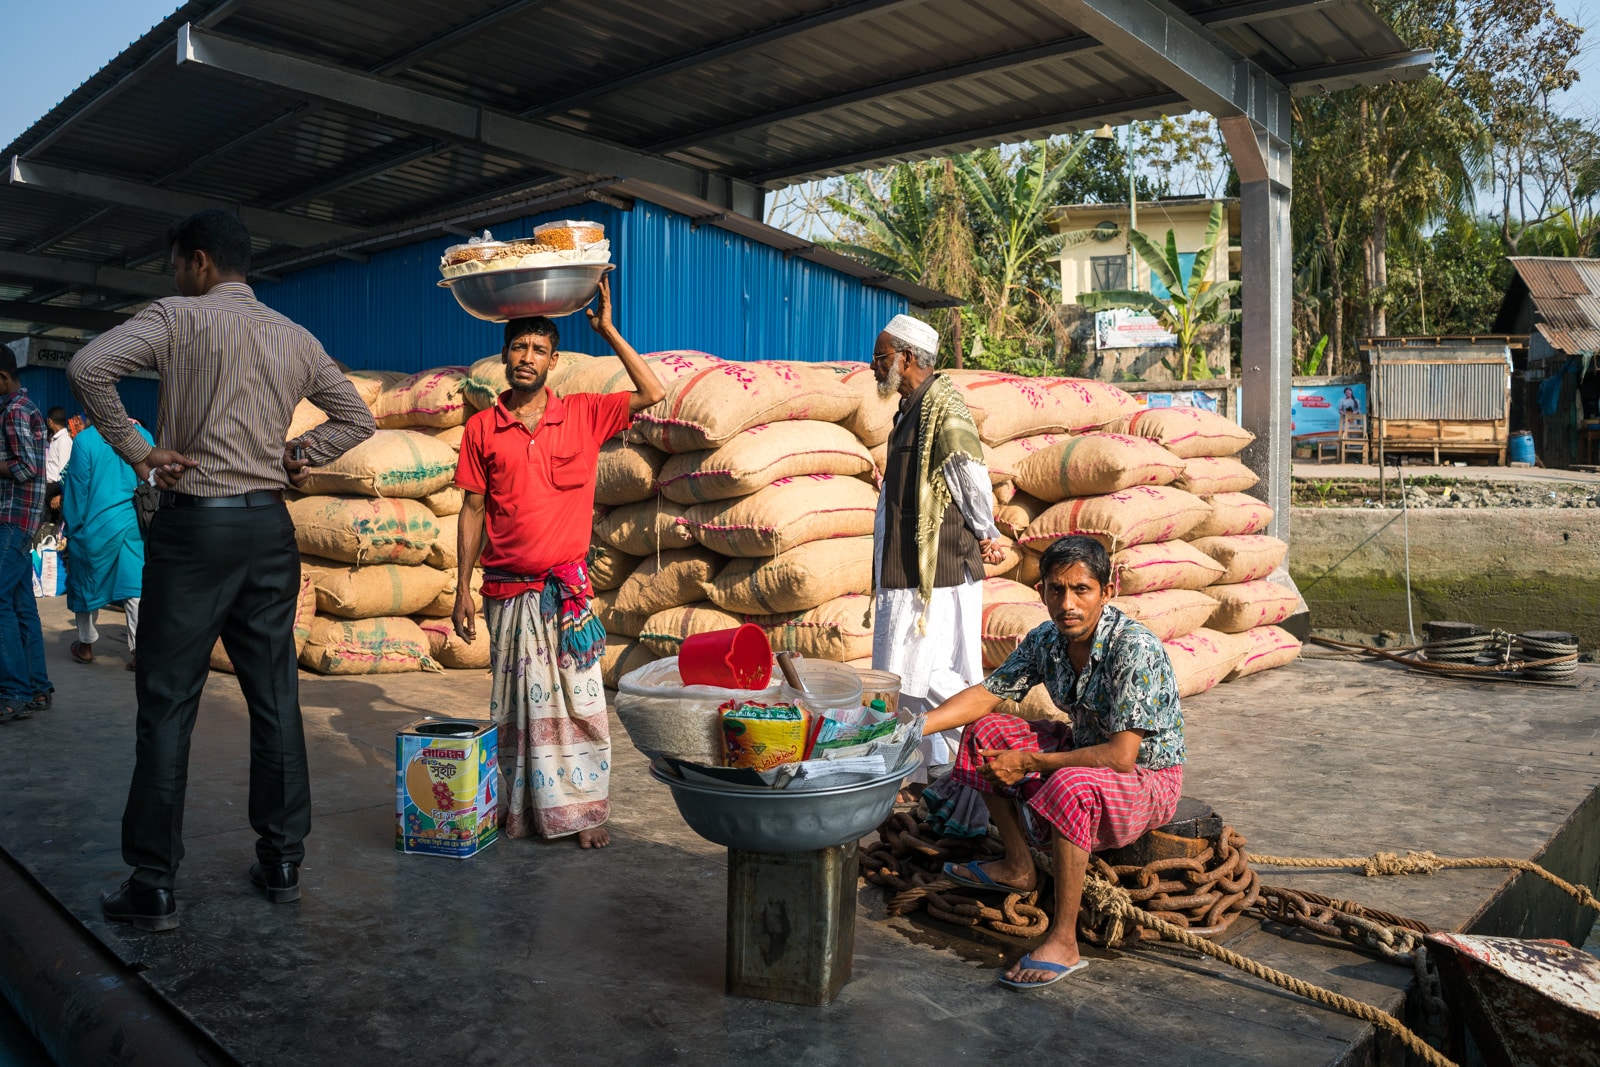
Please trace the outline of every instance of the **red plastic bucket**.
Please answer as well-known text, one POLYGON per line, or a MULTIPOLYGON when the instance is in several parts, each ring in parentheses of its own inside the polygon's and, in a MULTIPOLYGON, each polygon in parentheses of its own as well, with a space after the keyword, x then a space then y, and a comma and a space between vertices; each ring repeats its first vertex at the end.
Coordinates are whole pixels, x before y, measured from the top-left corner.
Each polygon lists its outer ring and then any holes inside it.
POLYGON ((747 623, 738 627, 692 635, 683 641, 678 660, 679 675, 685 685, 706 685, 734 689, 762 689, 770 685, 773 655, 766 632, 757 625, 747 623))

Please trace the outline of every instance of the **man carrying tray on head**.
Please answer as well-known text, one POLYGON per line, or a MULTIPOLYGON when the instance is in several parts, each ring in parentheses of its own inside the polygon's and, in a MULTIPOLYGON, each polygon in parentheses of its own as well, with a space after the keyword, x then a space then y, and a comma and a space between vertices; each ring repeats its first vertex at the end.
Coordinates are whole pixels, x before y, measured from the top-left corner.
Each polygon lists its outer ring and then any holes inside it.
POLYGON ((1111 565, 1104 547, 1091 538, 1076 536, 1055 541, 1041 556, 1039 591, 1051 620, 1032 630, 1008 659, 981 684, 969 688, 927 715, 927 733, 967 726, 951 780, 981 793, 1006 850, 1002 859, 987 863, 945 864, 944 876, 968 888, 1031 891, 1039 880, 1028 847, 1050 847, 1053 859, 1055 911, 1046 942, 1003 973, 1001 983, 1022 990, 1050 985, 1083 966, 1076 939, 1076 924, 1089 853, 1130 844, 1144 833, 1171 820, 1181 794, 1185 744, 1176 680, 1166 651, 1154 633, 1107 603, 1111 565), (1072 722, 1030 721, 993 712, 1002 699, 1018 700, 1041 682, 1072 722))
POLYGON ((456 634, 470 642, 476 635, 470 578, 482 554, 484 615, 491 643, 491 717, 499 727, 500 802, 507 836, 554 838, 576 834, 581 848, 607 846, 609 731, 599 663, 606 635, 590 610, 591 587, 586 566, 600 445, 630 424, 632 414, 663 399, 662 382, 612 324, 609 282, 601 280, 597 310, 586 310, 591 327, 610 344, 633 380, 636 392, 555 396, 545 384, 559 358, 557 326, 544 316, 507 322, 503 356, 509 388, 492 407, 471 417, 464 432, 455 484, 467 494, 458 521, 458 584, 453 620, 456 634))

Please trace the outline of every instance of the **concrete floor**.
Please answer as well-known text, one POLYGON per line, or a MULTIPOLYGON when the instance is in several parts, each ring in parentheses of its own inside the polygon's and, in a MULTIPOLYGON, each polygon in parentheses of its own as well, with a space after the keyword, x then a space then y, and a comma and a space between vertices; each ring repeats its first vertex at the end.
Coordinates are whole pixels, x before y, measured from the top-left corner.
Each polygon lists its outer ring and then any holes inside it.
MULTIPOLYGON (((393 851, 393 731, 419 714, 482 715, 488 680, 477 672, 340 679, 301 675, 316 811, 299 905, 267 905, 246 881, 254 841, 246 817, 246 713, 232 677, 212 675, 194 738, 178 931, 143 935, 100 919, 97 895, 124 877, 117 831, 133 754, 133 680, 111 648, 123 631, 113 614, 94 665, 69 660, 70 617, 61 598, 41 601, 57 706, 32 720, 0 727, 9 757, 0 768, 0 842, 120 957, 141 964, 150 983, 249 1064, 429 1064, 448 1057, 494 1064, 558 1058, 600 1063, 739 1063, 764 1054, 786 1064, 974 1062, 1256 1064, 1367 1063, 1373 1056, 1371 1030, 1200 957, 1156 947, 1104 955, 1081 974, 1041 994, 1012 994, 993 983, 1001 952, 884 914, 880 890, 861 890, 854 976, 832 1007, 813 1009, 728 998, 722 991, 726 857, 690 832, 615 724, 613 847, 600 853, 506 839, 465 863, 393 851)), ((1584 691, 1439 681, 1385 666, 1303 661, 1185 702, 1190 752, 1186 793, 1210 802, 1262 852, 1346 856, 1382 849, 1430 848, 1442 854, 1529 856, 1591 828, 1564 824, 1577 809, 1599 816, 1600 672, 1586 667, 1584 691)), ((1501 872, 1477 871, 1404 879, 1271 872, 1267 880, 1358 900, 1445 927, 1462 927, 1507 880, 1501 872)), ((1286 971, 1387 1008, 1397 1008, 1408 972, 1354 953, 1241 925, 1229 946, 1286 971)), ((1575 875, 1595 883, 1593 850, 1578 849, 1575 875)), ((1524 909, 1536 927, 1555 914, 1524 909)))

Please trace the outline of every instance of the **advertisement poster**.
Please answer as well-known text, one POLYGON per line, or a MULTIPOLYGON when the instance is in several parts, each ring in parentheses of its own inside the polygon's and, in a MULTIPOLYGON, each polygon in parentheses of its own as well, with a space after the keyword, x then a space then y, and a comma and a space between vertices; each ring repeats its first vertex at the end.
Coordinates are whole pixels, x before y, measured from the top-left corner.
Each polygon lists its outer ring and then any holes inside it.
POLYGON ((1097 349, 1112 349, 1169 346, 1175 344, 1176 338, 1160 326, 1156 318, 1150 314, 1127 309, 1117 309, 1095 312, 1095 332, 1097 349))
POLYGON ((1184 390, 1169 392, 1134 392, 1130 394, 1146 408, 1187 407, 1216 413, 1220 411, 1221 393, 1217 391, 1195 390, 1184 390))
POLYGON ((1297 437, 1338 433, 1341 417, 1343 413, 1365 414, 1367 410, 1367 386, 1363 382, 1351 385, 1297 386, 1292 388, 1291 407, 1291 435, 1297 437))

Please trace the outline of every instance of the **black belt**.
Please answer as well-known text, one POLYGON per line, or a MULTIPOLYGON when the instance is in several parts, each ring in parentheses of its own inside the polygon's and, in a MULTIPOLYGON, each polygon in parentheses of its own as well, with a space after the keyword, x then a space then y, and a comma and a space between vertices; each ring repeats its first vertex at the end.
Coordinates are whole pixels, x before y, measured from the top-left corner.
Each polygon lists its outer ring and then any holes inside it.
POLYGON ((230 496, 202 497, 169 491, 161 491, 159 503, 161 508, 259 508, 283 503, 283 491, 275 490, 260 490, 230 496))

